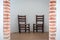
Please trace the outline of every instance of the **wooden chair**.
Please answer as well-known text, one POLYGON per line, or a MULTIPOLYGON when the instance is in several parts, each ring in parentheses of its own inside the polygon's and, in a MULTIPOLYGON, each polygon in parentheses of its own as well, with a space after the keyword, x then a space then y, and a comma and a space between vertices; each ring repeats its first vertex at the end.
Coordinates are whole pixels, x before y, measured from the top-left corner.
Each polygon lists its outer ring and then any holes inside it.
POLYGON ((30 24, 26 24, 26 16, 22 16, 18 15, 18 23, 19 29, 19 33, 22 32, 23 29, 26 33, 27 31, 30 32, 30 24))
POLYGON ((36 32, 40 31, 44 32, 44 15, 36 15, 36 24, 33 24, 33 32, 35 32, 36 30, 36 32))

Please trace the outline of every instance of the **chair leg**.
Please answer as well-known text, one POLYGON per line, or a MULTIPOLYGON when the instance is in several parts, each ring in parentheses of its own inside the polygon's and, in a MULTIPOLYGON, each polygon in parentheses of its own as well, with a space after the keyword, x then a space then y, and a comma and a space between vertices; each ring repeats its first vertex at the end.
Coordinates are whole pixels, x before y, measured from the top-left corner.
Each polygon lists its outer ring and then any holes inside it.
POLYGON ((44 32, 44 28, 42 26, 42 32, 44 32))
POLYGON ((30 33, 30 29, 29 27, 29 31, 30 33))
POLYGON ((44 32, 43 29, 42 32, 44 32))
POLYGON ((26 26, 25 28, 25 33, 26 31, 26 26))
POLYGON ((33 31, 34 33, 34 28, 33 31))
POLYGON ((44 28, 42 28, 42 32, 44 32, 44 28))
POLYGON ((36 32, 38 32, 38 29, 36 29, 36 32))
POLYGON ((38 28, 36 26, 36 32, 38 32, 38 28))
POLYGON ((30 32, 30 27, 28 27, 28 32, 30 32))
POLYGON ((33 28, 33 32, 36 32, 34 30, 34 26, 33 28))
POLYGON ((19 28, 19 33, 21 33, 21 30, 19 28))
POLYGON ((20 29, 19 32, 20 33, 21 33, 20 29))
POLYGON ((19 27, 19 33, 21 33, 20 25, 18 25, 19 27))

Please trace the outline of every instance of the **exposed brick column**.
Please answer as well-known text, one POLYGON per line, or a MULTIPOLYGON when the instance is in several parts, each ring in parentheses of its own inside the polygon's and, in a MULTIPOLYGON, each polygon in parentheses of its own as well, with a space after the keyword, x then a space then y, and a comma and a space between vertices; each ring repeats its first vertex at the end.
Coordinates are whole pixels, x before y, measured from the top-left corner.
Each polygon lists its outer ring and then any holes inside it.
POLYGON ((10 0, 5 0, 3 1, 4 3, 3 4, 4 8, 3 6, 4 10, 4 21, 3 19, 4 25, 3 23, 4 27, 4 31, 3 29, 4 33, 4 40, 10 40, 10 0))
POLYGON ((49 7, 50 5, 49 10, 49 40, 55 40, 56 34, 56 0, 50 0, 49 7))

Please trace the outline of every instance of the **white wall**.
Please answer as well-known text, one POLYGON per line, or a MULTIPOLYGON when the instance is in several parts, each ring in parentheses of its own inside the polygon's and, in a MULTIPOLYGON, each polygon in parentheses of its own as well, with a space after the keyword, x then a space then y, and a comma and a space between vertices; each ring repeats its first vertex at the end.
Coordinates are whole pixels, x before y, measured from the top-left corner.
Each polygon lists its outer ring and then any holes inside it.
POLYGON ((3 0, 0 0, 0 40, 3 40, 3 0))
POLYGON ((30 23, 32 25, 30 26, 31 28, 31 32, 33 28, 32 26, 34 26, 32 24, 35 23, 35 15, 40 15, 44 14, 45 16, 45 21, 44 19, 45 23, 45 27, 44 28, 45 32, 48 32, 49 30, 49 24, 48 20, 49 14, 49 0, 11 0, 11 32, 18 32, 18 21, 17 17, 18 13, 20 15, 27 15, 27 23, 30 23))
POLYGON ((56 32, 57 30, 56 35, 56 40, 60 40, 60 0, 57 0, 57 1, 56 5, 57 3, 56 9, 57 7, 56 14, 57 15, 56 17, 57 21, 56 19, 56 28, 57 28, 56 32))

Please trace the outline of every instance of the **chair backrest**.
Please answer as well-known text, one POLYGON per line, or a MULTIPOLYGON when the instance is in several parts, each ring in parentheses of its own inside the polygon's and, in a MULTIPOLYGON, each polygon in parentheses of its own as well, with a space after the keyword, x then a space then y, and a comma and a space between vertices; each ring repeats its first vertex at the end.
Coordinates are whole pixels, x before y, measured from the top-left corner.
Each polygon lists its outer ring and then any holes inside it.
POLYGON ((36 24, 44 24, 44 15, 36 15, 36 24))
POLYGON ((26 16, 24 15, 25 16, 18 15, 18 23, 21 24, 26 24, 26 16))

